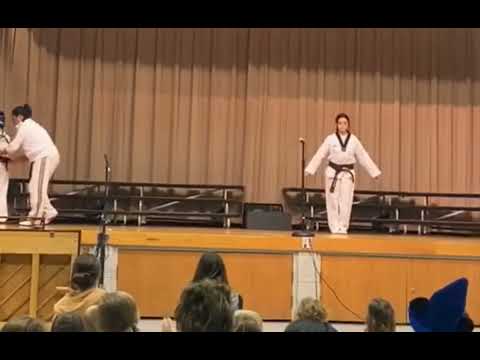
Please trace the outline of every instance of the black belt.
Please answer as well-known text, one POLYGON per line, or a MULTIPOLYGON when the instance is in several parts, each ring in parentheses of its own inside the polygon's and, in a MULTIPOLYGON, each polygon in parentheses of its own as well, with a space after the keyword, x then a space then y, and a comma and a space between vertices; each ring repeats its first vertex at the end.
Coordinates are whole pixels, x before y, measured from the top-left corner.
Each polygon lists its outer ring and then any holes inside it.
POLYGON ((329 166, 335 170, 335 174, 332 182, 330 188, 330 192, 333 193, 335 189, 337 180, 338 180, 338 175, 343 172, 345 172, 349 173, 352 179, 352 182, 354 182, 354 175, 352 171, 354 168, 354 164, 348 164, 342 165, 336 164, 332 162, 329 162, 328 166, 329 166))

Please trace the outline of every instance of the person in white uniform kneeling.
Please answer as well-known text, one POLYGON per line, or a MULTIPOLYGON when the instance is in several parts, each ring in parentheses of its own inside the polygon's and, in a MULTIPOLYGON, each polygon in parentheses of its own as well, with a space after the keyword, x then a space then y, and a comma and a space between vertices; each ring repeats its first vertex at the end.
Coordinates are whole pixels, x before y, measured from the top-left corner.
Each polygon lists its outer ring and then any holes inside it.
POLYGON ((353 199, 355 176, 354 165, 357 160, 367 171, 371 177, 376 178, 380 176, 381 172, 372 160, 356 136, 350 133, 350 120, 347 114, 342 113, 336 116, 336 132, 327 136, 323 143, 309 163, 305 170, 306 175, 314 175, 323 160, 326 156, 329 162, 325 170, 325 181, 326 203, 329 229, 331 233, 340 234, 347 234, 349 226, 353 199))
POLYGON ((29 184, 30 205, 31 209, 28 215, 30 219, 25 221, 20 222, 20 226, 32 226, 41 223, 34 218, 44 218, 46 224, 50 223, 58 214, 55 208, 52 206, 48 197, 48 184, 60 162, 60 156, 58 150, 46 129, 32 119, 32 108, 27 104, 15 107, 12 112, 14 122, 17 128, 17 132, 12 142, 6 146, 0 147, 0 155, 10 157, 19 150, 22 149, 30 163, 31 169, 31 174, 29 184))

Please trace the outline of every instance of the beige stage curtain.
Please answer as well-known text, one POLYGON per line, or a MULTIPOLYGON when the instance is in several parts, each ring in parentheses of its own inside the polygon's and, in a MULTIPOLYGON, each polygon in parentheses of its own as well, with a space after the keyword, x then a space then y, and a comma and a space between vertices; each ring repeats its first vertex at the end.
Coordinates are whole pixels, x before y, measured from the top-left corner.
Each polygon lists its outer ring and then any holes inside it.
MULTIPOLYGON (((248 200, 265 202, 280 201, 282 187, 300 185, 298 137, 306 138, 308 160, 326 136, 334 130, 334 116, 341 111, 351 114, 353 129, 384 174, 377 183, 360 169, 356 189, 479 193, 480 189, 480 30, 474 29, 0 29, 0 107, 10 113, 13 106, 27 102, 32 105, 35 119, 46 126, 58 145, 62 158, 56 179, 103 179, 103 153, 112 158, 114 180, 175 183, 244 184, 247 188, 248 200)), ((307 186, 323 187, 323 167, 317 177, 308 179, 307 186)), ((27 174, 22 166, 15 166, 14 175, 27 174)))

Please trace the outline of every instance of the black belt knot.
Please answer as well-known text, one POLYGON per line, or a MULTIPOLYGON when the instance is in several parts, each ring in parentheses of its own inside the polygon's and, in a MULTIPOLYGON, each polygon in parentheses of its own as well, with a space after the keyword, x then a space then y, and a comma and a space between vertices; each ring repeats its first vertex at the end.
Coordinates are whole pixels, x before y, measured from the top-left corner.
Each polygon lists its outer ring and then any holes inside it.
POLYGON ((352 179, 352 182, 354 182, 354 176, 352 171, 354 168, 354 164, 348 164, 342 165, 336 164, 330 161, 328 165, 329 166, 335 170, 335 174, 332 182, 330 188, 330 192, 333 193, 335 189, 337 180, 338 180, 338 175, 343 172, 345 172, 349 173, 352 179))

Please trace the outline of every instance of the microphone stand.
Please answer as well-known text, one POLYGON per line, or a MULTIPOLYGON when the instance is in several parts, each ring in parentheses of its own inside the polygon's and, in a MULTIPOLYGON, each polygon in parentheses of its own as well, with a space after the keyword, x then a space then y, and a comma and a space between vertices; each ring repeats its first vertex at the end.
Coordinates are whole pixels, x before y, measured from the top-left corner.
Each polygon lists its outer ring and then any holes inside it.
POLYGON ((301 146, 301 178, 302 200, 302 217, 301 230, 294 231, 292 234, 293 237, 313 237, 316 235, 312 232, 307 230, 306 226, 305 215, 306 205, 307 199, 306 201, 305 182, 305 141, 302 137, 300 140, 301 146))
POLYGON ((99 258, 100 263, 100 267, 99 286, 102 287, 104 286, 104 277, 105 263, 106 245, 110 236, 106 232, 107 221, 105 212, 106 212, 107 203, 108 199, 110 182, 110 176, 111 170, 107 155, 105 153, 104 157, 105 161, 105 181, 104 200, 102 212, 100 218, 100 231, 97 235, 96 257, 99 258))

